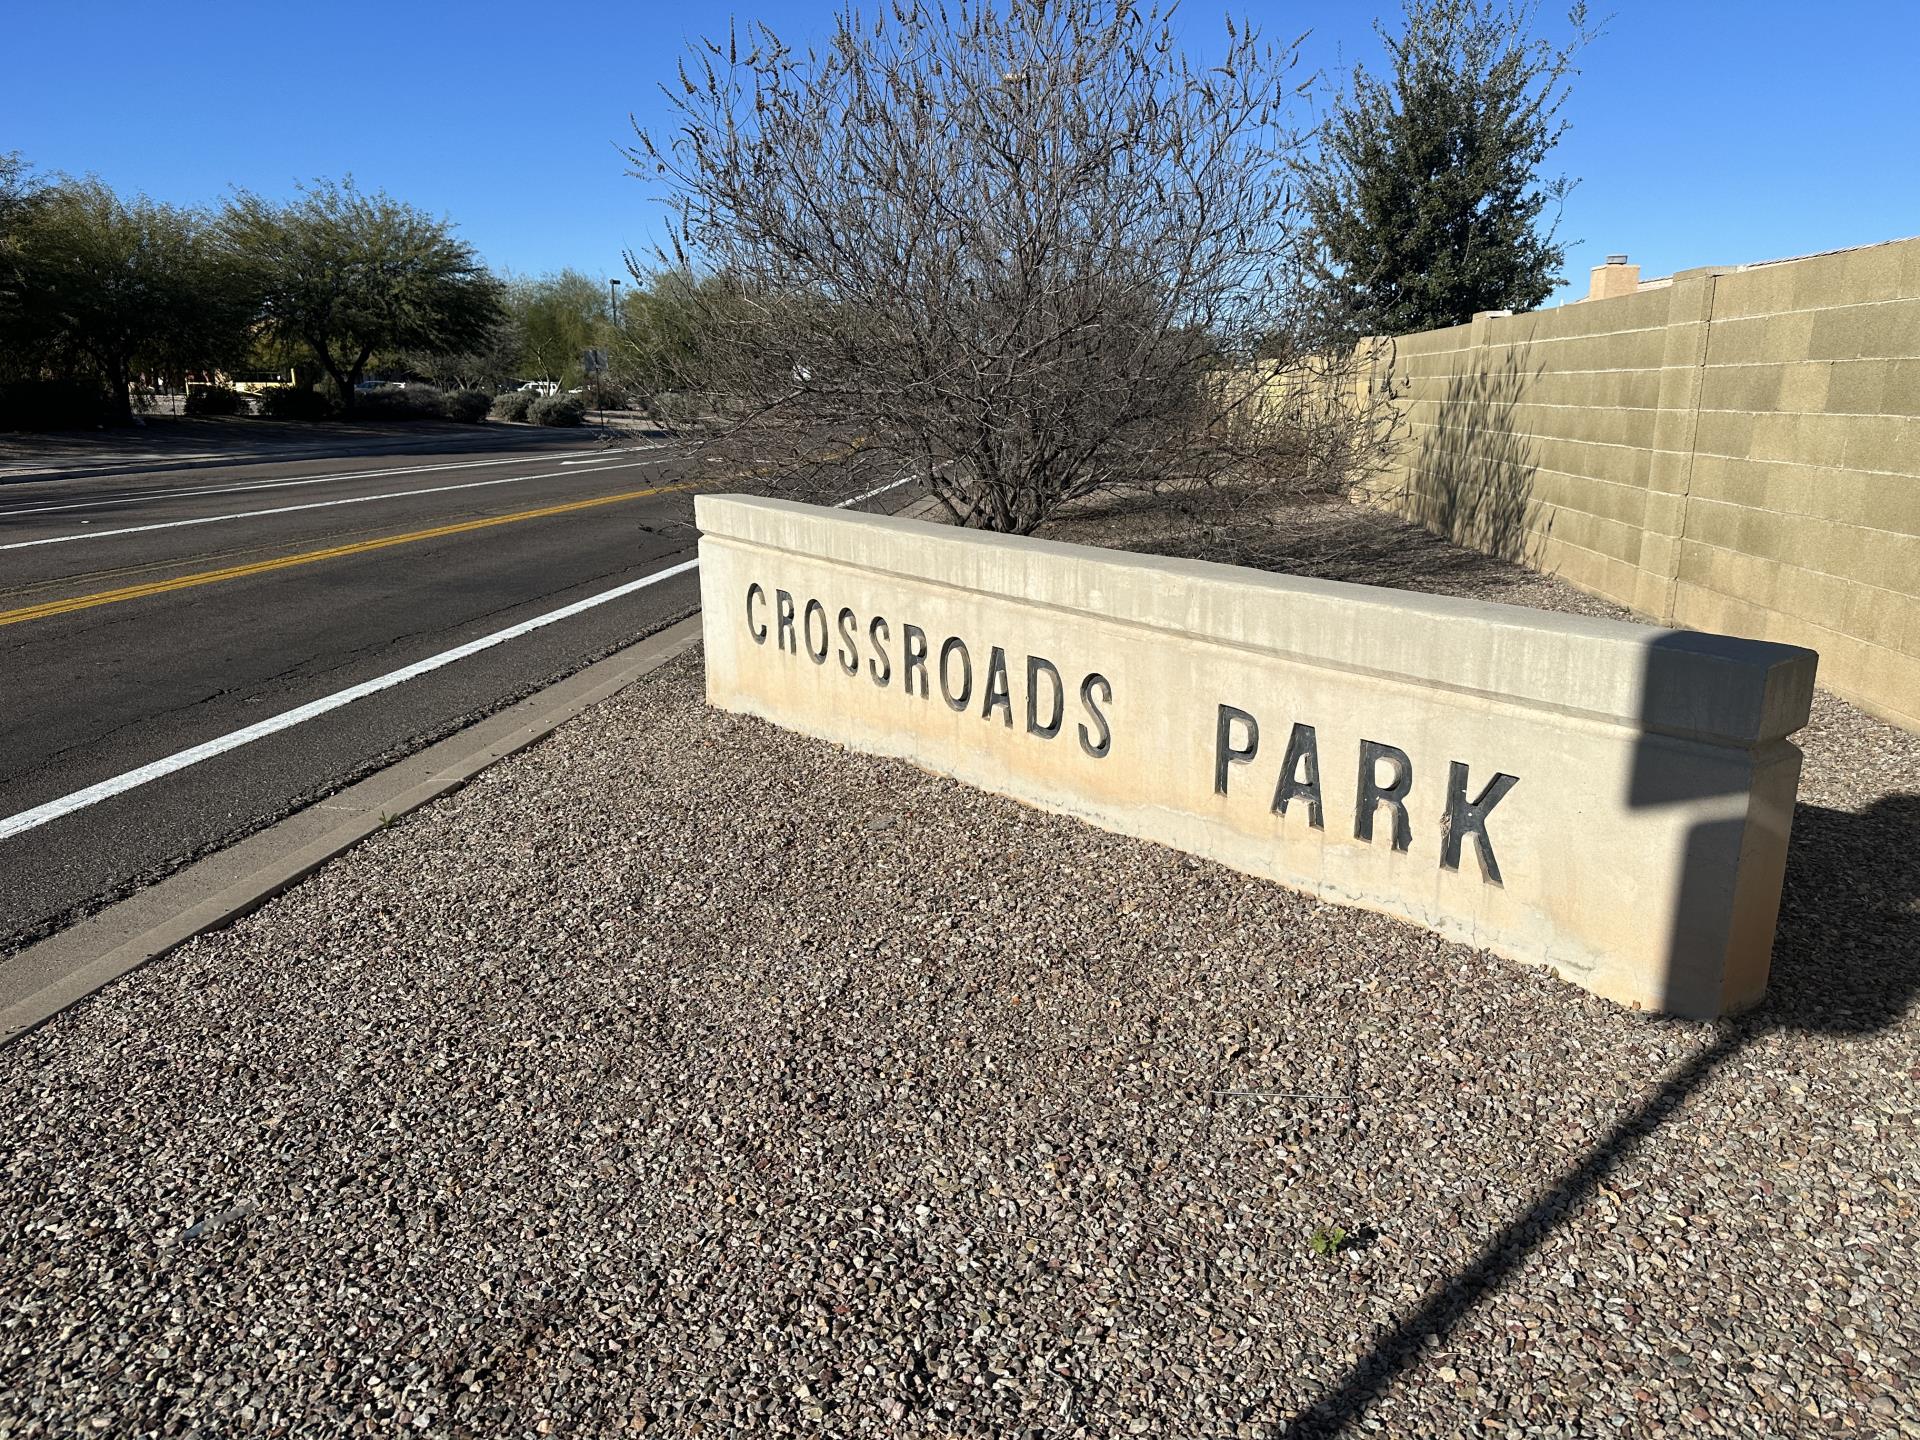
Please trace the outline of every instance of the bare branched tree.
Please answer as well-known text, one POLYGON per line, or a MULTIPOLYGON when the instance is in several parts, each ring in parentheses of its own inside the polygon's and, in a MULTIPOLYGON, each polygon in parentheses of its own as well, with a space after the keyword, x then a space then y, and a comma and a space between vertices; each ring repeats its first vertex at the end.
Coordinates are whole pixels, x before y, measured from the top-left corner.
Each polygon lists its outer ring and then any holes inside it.
POLYGON ((767 29, 697 44, 667 96, 677 112, 671 133, 639 132, 632 172, 661 186, 672 220, 657 264, 699 278, 678 292, 695 313, 660 415, 803 477, 806 461, 847 443, 924 474, 957 523, 1028 534, 1068 501, 1098 492, 1149 490, 1173 499, 1215 489, 1259 497, 1344 482, 1371 439, 1369 387, 1354 383, 1351 346, 1329 348, 1304 265, 1305 217, 1287 178, 1303 141, 1293 126, 1295 50, 1228 22, 1217 64, 1203 65, 1182 54, 1166 7, 1115 0, 1003 0, 953 5, 896 0, 876 18, 844 10, 827 44, 799 53, 767 29), (1287 378, 1311 358, 1310 382, 1287 378))

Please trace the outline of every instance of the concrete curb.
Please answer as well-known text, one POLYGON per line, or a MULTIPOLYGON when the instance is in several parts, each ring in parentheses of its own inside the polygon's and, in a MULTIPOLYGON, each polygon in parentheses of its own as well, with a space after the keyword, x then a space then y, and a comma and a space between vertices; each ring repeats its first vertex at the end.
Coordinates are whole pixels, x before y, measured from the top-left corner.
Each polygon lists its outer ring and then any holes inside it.
POLYGON ((571 676, 311 806, 24 950, 0 966, 0 1048, 29 1032, 56 1014, 199 934, 221 927, 257 908, 393 820, 462 786, 494 763, 541 740, 566 722, 699 643, 701 618, 697 612, 571 676))

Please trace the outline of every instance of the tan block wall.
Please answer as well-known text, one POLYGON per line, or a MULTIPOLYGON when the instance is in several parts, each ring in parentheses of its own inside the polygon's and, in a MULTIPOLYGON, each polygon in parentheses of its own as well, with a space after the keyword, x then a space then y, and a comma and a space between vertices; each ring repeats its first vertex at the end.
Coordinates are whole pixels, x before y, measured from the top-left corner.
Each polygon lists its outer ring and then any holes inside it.
POLYGON ((1458 540, 1535 566, 1667 624, 1792 643, 1820 651, 1822 683, 1880 716, 1920 731, 1920 239, 1744 269, 1687 271, 1660 289, 1379 342, 1375 384, 1390 383, 1404 424, 1391 462, 1372 487, 1383 503, 1458 540))

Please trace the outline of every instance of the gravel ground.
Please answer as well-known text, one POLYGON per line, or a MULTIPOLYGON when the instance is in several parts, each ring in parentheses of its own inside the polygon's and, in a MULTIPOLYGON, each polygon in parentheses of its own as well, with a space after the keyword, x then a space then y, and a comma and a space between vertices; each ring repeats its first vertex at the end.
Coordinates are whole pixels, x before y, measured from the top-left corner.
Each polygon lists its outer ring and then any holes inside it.
MULTIPOLYGON (((0 1435, 436 1435, 1415 1436, 1920 1435, 1920 1139, 1914 1122, 1920 1065, 1920 742, 1822 696, 1812 728, 1769 1004, 1720 1027, 1628 1013, 1527 968, 1151 846, 703 707, 695 659, 681 661, 361 847, 228 931, 200 939, 0 1053, 0 1435), (1318 1225, 1350 1232, 1331 1258, 1309 1244, 1318 1225)), ((1585 607, 1549 580, 1468 562, 1418 566, 1435 587, 1585 607)), ((1409 563, 1389 521, 1340 564, 1409 563)), ((1138 543, 1113 515, 1074 522, 1138 543)))

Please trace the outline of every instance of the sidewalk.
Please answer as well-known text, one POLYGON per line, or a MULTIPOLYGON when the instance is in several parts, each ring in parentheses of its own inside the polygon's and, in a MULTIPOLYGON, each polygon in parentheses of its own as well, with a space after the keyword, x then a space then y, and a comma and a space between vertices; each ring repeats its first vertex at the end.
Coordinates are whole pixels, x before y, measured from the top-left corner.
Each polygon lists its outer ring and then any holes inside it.
MULTIPOLYGON (((697 656, 677 661, 450 797, 395 824, 230 930, 201 938, 1 1052, 0 1437, 87 1433, 534 1435, 1799 1435, 1920 1435, 1919 922, 1920 740, 1818 698, 1768 1006, 1720 1027, 1658 1021, 1435 936, 704 706, 697 656), (1349 1232, 1332 1258, 1308 1244, 1317 1225, 1349 1232)), ((1461 566, 1472 578, 1583 606, 1550 581, 1461 566)))

